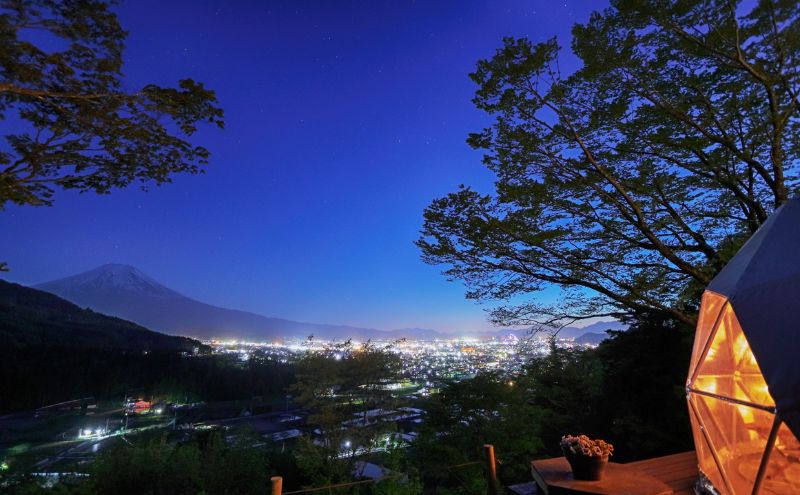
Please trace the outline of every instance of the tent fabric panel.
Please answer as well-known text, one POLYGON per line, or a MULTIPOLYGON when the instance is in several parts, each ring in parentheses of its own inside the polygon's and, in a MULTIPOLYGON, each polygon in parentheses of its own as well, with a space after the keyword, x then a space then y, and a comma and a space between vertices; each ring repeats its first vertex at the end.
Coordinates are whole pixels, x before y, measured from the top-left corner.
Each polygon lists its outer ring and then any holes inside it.
POLYGON ((736 294, 730 298, 730 302, 742 327, 774 401, 778 412, 796 436, 800 437, 800 356, 800 302, 797 296, 800 292, 800 276, 783 279, 772 284, 764 285, 736 294))
POLYGON ((732 495, 741 495, 750 494, 753 488, 774 419, 774 415, 763 410, 704 396, 697 395, 698 411, 719 463, 719 469, 727 480, 732 490, 732 495))
POLYGON ((703 293, 691 358, 687 385, 693 376, 699 361, 706 346, 713 333, 719 315, 722 308, 728 299, 725 297, 708 290, 703 293))
POLYGON ((800 493, 800 463, 798 459, 800 455, 800 443, 784 422, 780 427, 775 444, 768 460, 767 466, 759 494, 780 495, 795 493, 800 493))
POLYGON ((800 198, 794 198, 776 210, 708 286, 702 301, 687 384, 692 426, 700 466, 721 493, 728 495, 750 494, 760 467, 763 476, 759 493, 774 495, 800 492, 800 337, 800 198), (728 300, 717 309, 711 304, 724 298, 728 300), (716 324, 710 320, 714 314, 720 315, 716 324), (774 439, 774 445, 766 445, 774 439))
POLYGON ((753 234, 708 286, 707 289, 729 297, 740 291, 771 282, 777 277, 800 275, 800 264, 790 262, 798 259, 798 246, 800 246, 800 231, 797 227, 800 223, 800 199, 793 199, 782 206, 770 215, 754 235, 753 234))
POLYGON ((750 238, 707 287, 708 290, 727 297, 735 312, 757 360, 777 409, 783 419, 796 436, 800 436, 800 376, 800 366, 797 359, 800 354, 800 336, 798 330, 800 323, 800 303, 797 298, 800 293, 800 198, 794 198, 776 210, 750 238))
POLYGON ((775 404, 743 330, 731 306, 725 305, 708 349, 697 368, 695 380, 689 385, 694 389, 767 407, 774 407, 775 404))
POLYGON ((713 485, 721 490, 726 486, 724 479, 723 479, 716 461, 711 451, 711 447, 703 434, 705 427, 698 415, 696 411, 697 407, 695 396, 690 394, 687 398, 687 404, 689 408, 689 414, 698 462, 698 466, 701 472, 711 481, 713 485))
MULTIPOLYGON (((742 332, 736 332, 739 323, 735 321, 735 315, 728 304, 723 309, 716 328, 713 334, 711 342, 705 354, 699 363, 696 372, 697 377, 702 377, 706 376, 715 377, 725 377, 732 378, 733 374, 736 369, 736 362, 734 356, 734 340, 735 334, 742 332)), ((712 393, 719 393, 715 389, 712 393)))

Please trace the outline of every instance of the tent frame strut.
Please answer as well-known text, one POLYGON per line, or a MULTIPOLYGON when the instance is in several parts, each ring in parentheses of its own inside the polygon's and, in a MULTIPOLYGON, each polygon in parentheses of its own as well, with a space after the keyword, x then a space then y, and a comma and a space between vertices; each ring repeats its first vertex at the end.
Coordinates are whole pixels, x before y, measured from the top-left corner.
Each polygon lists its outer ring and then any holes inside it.
MULTIPOLYGON (((708 338, 697 361, 691 376, 687 382, 687 386, 691 385, 696 379, 699 373, 701 363, 705 360, 718 331, 720 323, 725 312, 726 307, 730 306, 730 300, 725 296, 719 294, 719 296, 725 298, 725 301, 720 308, 708 337, 708 338)), ((707 291, 716 294, 718 294, 712 291, 707 291)))
POLYGON ((719 474, 729 492, 734 493, 730 482, 719 458, 713 442, 711 440, 704 422, 698 410, 698 406, 696 405, 690 394, 687 398, 691 412, 700 426, 700 431, 704 440, 715 463, 719 474))
POLYGON ((766 406, 743 400, 724 396, 701 390, 696 389, 688 386, 686 390, 694 394, 701 395, 727 402, 745 406, 761 410, 775 415, 777 412, 775 407, 766 406))
POLYGON ((768 438, 767 442, 752 490, 752 495, 756 495, 759 491, 765 474, 770 455, 773 449, 782 420, 776 412, 774 419, 768 438))

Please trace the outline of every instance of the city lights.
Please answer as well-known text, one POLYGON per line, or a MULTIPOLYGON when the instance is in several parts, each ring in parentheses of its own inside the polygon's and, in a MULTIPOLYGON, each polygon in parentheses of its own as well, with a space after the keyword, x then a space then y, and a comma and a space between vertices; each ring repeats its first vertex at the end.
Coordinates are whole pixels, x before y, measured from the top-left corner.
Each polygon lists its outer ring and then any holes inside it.
MULTIPOLYGON (((383 384, 383 389, 398 393, 412 393, 426 396, 436 392, 447 382, 471 378, 481 371, 498 372, 509 377, 508 386, 514 386, 512 378, 522 370, 522 366, 532 358, 549 354, 549 341, 546 335, 520 339, 512 334, 488 339, 457 337, 447 340, 373 341, 375 345, 386 347, 402 359, 403 378, 400 382, 383 384)), ((205 342, 217 353, 235 356, 242 360, 244 355, 249 360, 288 363, 309 352, 329 352, 335 342, 316 340, 290 340, 278 342, 216 341, 205 342)), ((570 339, 557 339, 558 346, 569 347, 579 345, 570 339)), ((335 351, 330 355, 338 362, 346 357, 346 352, 335 351)), ((360 347, 355 344, 353 353, 360 347)))

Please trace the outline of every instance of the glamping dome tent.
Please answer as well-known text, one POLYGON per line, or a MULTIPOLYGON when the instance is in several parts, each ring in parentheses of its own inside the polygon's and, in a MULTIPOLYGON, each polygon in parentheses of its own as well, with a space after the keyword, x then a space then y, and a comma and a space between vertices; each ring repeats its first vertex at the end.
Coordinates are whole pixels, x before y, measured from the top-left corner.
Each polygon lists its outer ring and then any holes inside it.
POLYGON ((800 494, 800 346, 800 199, 793 199, 775 211, 711 283, 703 294, 687 383, 687 398, 700 471, 711 481, 718 492, 725 495, 760 494, 800 494))

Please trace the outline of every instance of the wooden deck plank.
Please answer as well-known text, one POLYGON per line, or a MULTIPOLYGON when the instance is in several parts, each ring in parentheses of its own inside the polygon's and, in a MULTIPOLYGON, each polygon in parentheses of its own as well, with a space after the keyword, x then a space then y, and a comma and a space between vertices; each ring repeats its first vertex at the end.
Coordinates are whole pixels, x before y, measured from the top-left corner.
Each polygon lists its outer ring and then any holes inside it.
POLYGON ((604 493, 634 495, 640 493, 661 493, 673 495, 694 495, 693 486, 698 477, 697 457, 694 451, 681 453, 623 464, 610 463, 605 482, 573 482, 566 461, 562 458, 537 461, 532 462, 532 473, 538 484, 543 485, 540 492, 546 493, 548 488, 551 495, 566 493, 588 493, 597 494, 604 493), (615 486, 614 478, 621 479, 631 475, 635 476, 634 472, 638 472, 638 482, 624 487, 625 483, 615 486), (633 470, 629 472, 622 471, 623 466, 633 470), (664 489, 658 489, 659 484, 664 489))
POLYGON ((669 467, 669 469, 651 469, 634 466, 636 468, 660 479, 679 479, 679 478, 695 476, 699 473, 696 464, 692 464, 690 465, 669 467))
POLYGON ((684 462, 690 459, 696 459, 696 455, 695 451, 687 451, 684 452, 657 457, 629 463, 630 464, 640 465, 653 464, 665 464, 673 462, 684 462))
POLYGON ((638 469, 630 467, 626 464, 608 463, 605 469, 605 474, 600 481, 583 481, 574 479, 569 464, 564 457, 532 461, 531 472, 536 482, 545 494, 556 495, 674 495, 674 490, 664 482, 638 469))
POLYGON ((698 471, 696 454, 693 450, 688 452, 676 454, 629 463, 628 465, 648 474, 660 480, 669 486, 673 490, 675 495, 693 495, 692 488, 698 476, 698 471))
POLYGON ((629 463, 627 464, 642 469, 657 468, 674 465, 685 465, 688 463, 696 463, 696 454, 692 451, 649 459, 629 463))

